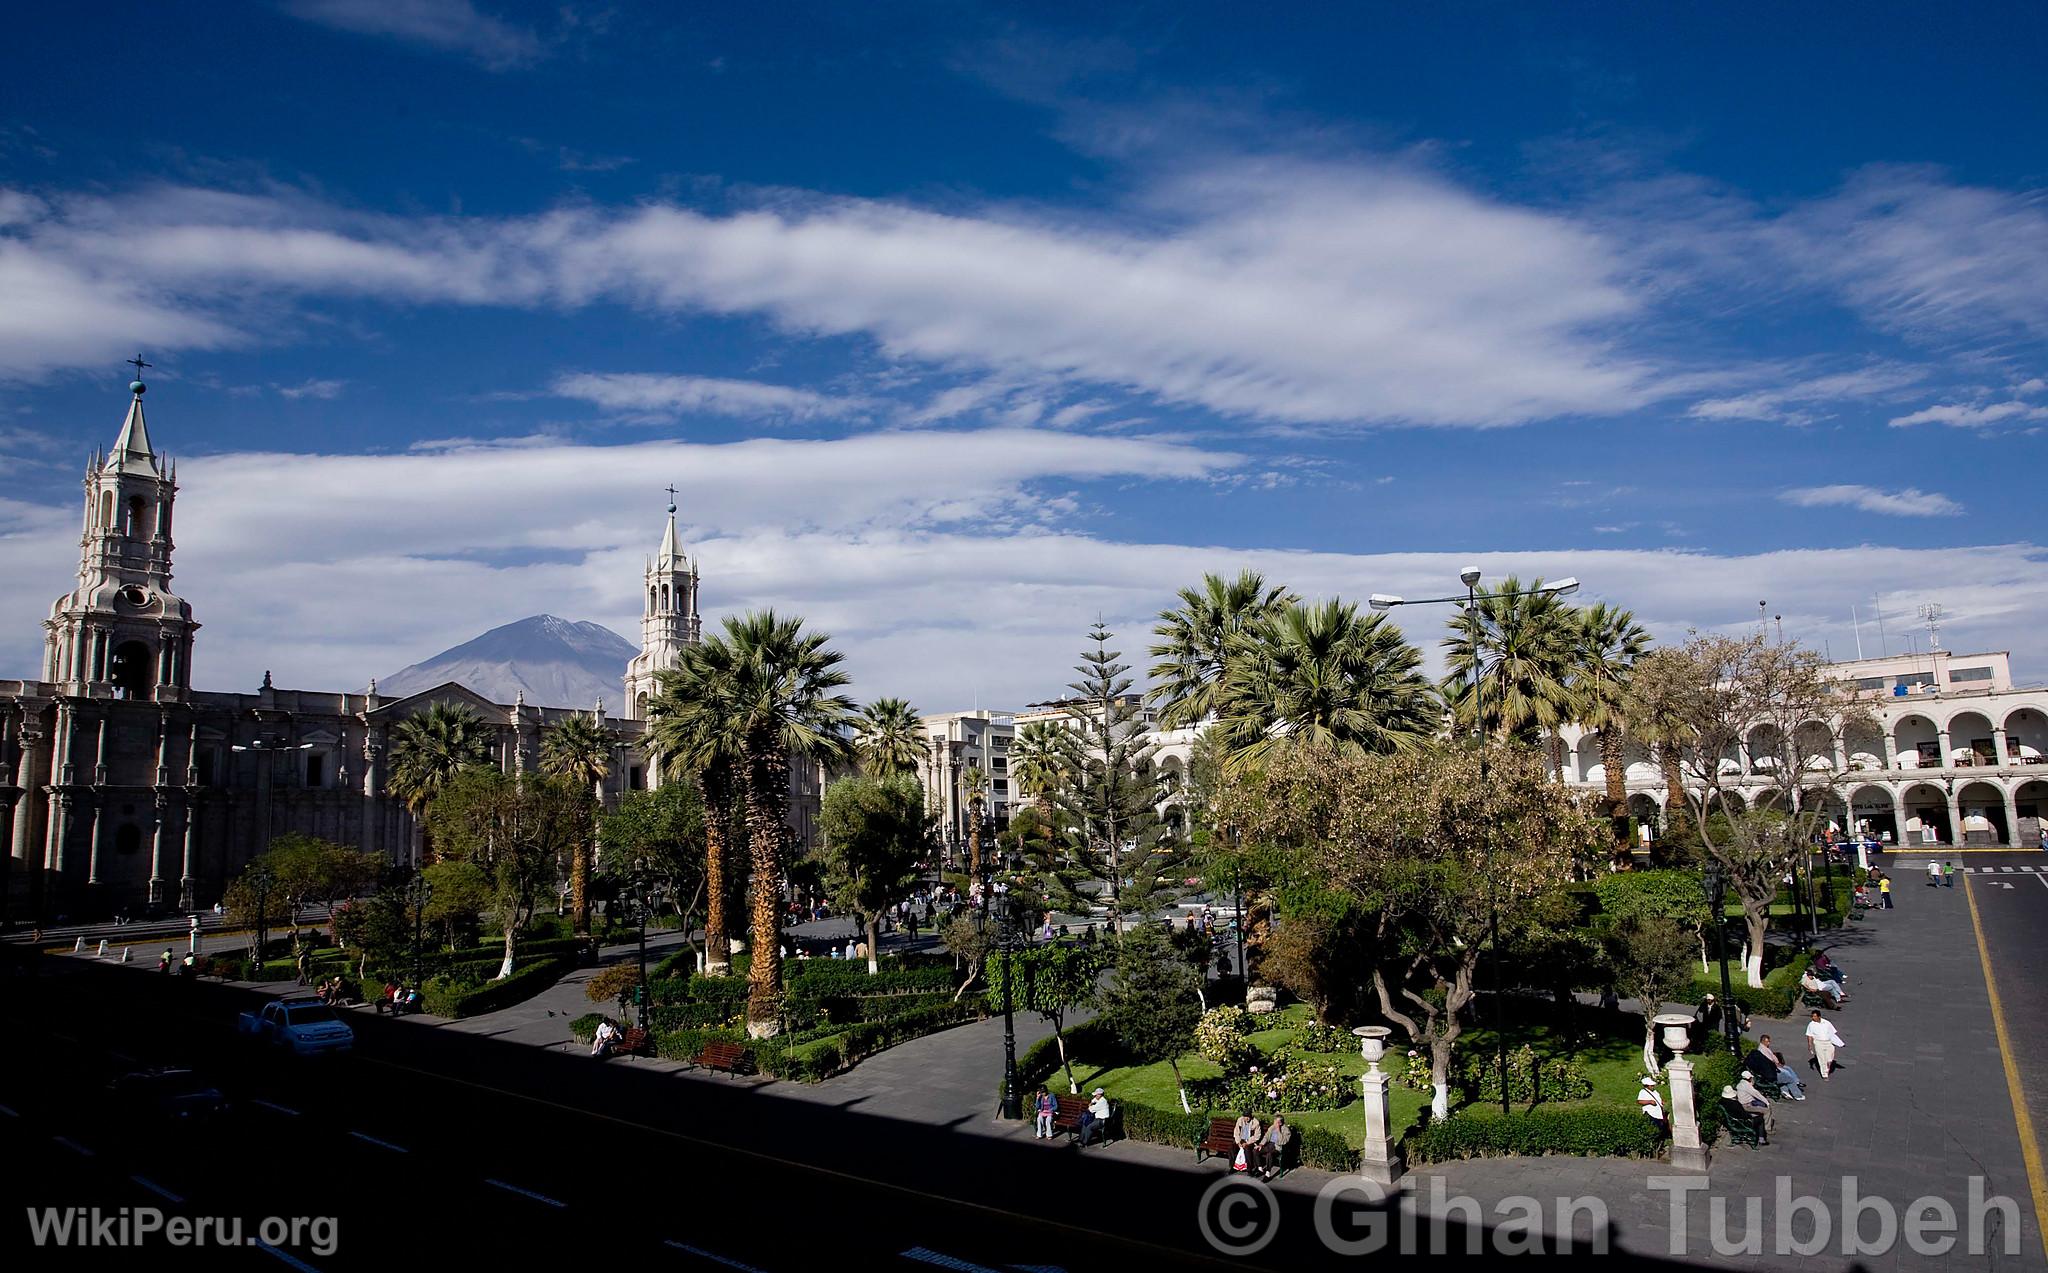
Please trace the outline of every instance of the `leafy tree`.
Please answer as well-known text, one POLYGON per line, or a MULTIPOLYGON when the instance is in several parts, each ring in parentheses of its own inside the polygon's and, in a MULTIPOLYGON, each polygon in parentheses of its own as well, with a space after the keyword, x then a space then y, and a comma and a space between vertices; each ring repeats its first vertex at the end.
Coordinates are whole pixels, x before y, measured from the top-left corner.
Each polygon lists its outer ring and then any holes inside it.
POLYGON ((1232 661, 1220 700, 1221 718, 1216 726, 1229 768, 1255 767, 1276 747, 1307 741, 1350 754, 1372 754, 1417 748, 1434 733, 1442 716, 1437 698, 1421 671, 1421 655, 1382 614, 1358 615, 1355 605, 1334 599, 1315 605, 1294 602, 1272 612, 1232 640, 1232 661))
POLYGON ((1134 1063, 1145 1064, 1167 1061, 1172 1068, 1183 1111, 1189 1108, 1178 1060, 1192 1046, 1194 1029, 1203 1012, 1199 991, 1199 978, 1157 927, 1142 925, 1125 934, 1116 945, 1111 979, 1101 996, 1104 1019, 1134 1063))
POLYGON ((1683 800, 1707 854, 1717 861, 1742 906, 1748 937, 1745 971, 1751 986, 1762 983, 1761 961, 1769 908, 1783 874, 1794 867, 1826 819, 1826 796, 1848 777, 1835 770, 1835 753, 1850 728, 1871 723, 1869 713, 1839 692, 1819 654, 1796 644, 1774 643, 1759 635, 1747 639, 1696 635, 1682 647, 1656 652, 1637 663, 1632 680, 1636 700, 1645 714, 1653 707, 1678 747, 1680 763, 1703 798, 1683 800), (1757 800, 1776 807, 1715 818, 1734 809, 1735 785, 1761 779, 1770 790, 1757 800), (1724 773, 1746 749, 1750 775, 1724 773))
POLYGON ((1553 594, 1540 593, 1544 581, 1533 578, 1526 586, 1511 574, 1490 597, 1479 600, 1469 613, 1461 609, 1450 621, 1451 636, 1444 640, 1448 669, 1443 688, 1461 732, 1474 731, 1473 675, 1478 667, 1484 716, 1479 729, 1490 739, 1534 745, 1575 715, 1576 701, 1572 681, 1581 628, 1572 608, 1553 594))
POLYGON ((512 975, 517 934, 529 923, 537 894, 555 878, 556 865, 587 831, 587 794, 570 780, 531 775, 513 776, 479 766, 465 770, 445 786, 428 813, 435 840, 446 855, 468 861, 482 870, 491 881, 494 907, 504 938, 504 956, 498 978, 512 975))
POLYGON ((448 860, 428 864, 422 872, 430 891, 422 918, 423 923, 441 926, 449 950, 463 946, 461 930, 473 930, 492 903, 493 885, 489 874, 475 863, 464 860, 448 860))
POLYGON ((907 774, 891 778, 853 777, 834 782, 824 793, 820 818, 823 839, 824 881, 837 907, 856 916, 866 931, 869 973, 878 971, 878 916, 882 910, 908 896, 919 877, 919 864, 929 850, 928 821, 924 811, 922 786, 914 776, 907 774))
MULTIPOLYGON (((488 764, 492 731, 478 712, 467 704, 438 702, 396 724, 392 731, 386 787, 388 794, 401 799, 416 820, 426 829, 425 813, 435 798, 465 767, 488 764)), ((423 848, 423 856, 431 858, 431 844, 423 848)))
POLYGON ((1073 731, 1066 726, 1047 721, 1026 723, 1017 733, 1011 755, 1011 775, 1019 785, 1019 794, 1029 794, 1040 817, 1041 825, 1049 831, 1056 826, 1057 794, 1071 769, 1077 763, 1074 755, 1076 739, 1073 731))
POLYGON ((872 777, 883 779, 917 774, 927 757, 928 747, 921 721, 915 709, 903 698, 884 697, 874 701, 861 710, 860 717, 854 727, 856 736, 855 746, 861 766, 872 777))
POLYGON ((1002 1010, 1005 984, 1009 985, 1013 1009, 1036 1012, 1052 1029, 1071 1093, 1079 1093, 1064 1037, 1066 1015, 1093 1002, 1103 967, 1101 947, 1089 948, 1061 943, 1032 944, 991 962, 985 1000, 991 1013, 1002 1010))
POLYGON ((1153 632, 1157 639, 1149 651, 1156 661, 1149 672, 1154 685, 1149 695, 1160 707, 1160 724, 1168 729, 1195 725, 1219 713, 1226 697, 1232 644, 1256 625, 1296 599, 1281 586, 1268 586, 1258 572, 1244 571, 1233 581, 1216 574, 1206 574, 1200 586, 1179 590, 1180 605, 1161 612, 1153 632))
POLYGON ((1047 874, 1058 886, 1078 893, 1082 881, 1092 882, 1094 897, 1107 906, 1111 932, 1119 932, 1124 914, 1144 915, 1169 899, 1181 865, 1175 847, 1164 840, 1164 825, 1158 813, 1159 784, 1154 769, 1152 747, 1118 652, 1107 647, 1112 635, 1099 621, 1089 633, 1093 648, 1083 653, 1068 709, 1073 744, 1060 757, 1064 772, 1056 788, 1061 852, 1047 874))
POLYGON ((1692 987, 1693 939, 1681 927, 1643 915, 1631 915, 1620 918, 1606 932, 1603 943, 1608 964, 1618 995, 1636 1000, 1644 1023, 1643 1055, 1646 1073, 1658 1073, 1655 1018, 1664 1003, 1677 998, 1692 987))
POLYGON ((669 782, 656 789, 625 792, 617 810, 604 815, 599 827, 600 876, 615 883, 639 878, 656 885, 671 902, 687 939, 705 895, 706 839, 706 809, 696 786, 687 782, 669 782))
POLYGON ((1713 921, 1699 871, 1674 869, 1605 873, 1592 884, 1602 918, 1613 925, 1637 919, 1682 931, 1697 945, 1703 971, 1707 966, 1706 937, 1713 921))
POLYGON ((597 723, 594 711, 591 717, 573 715, 548 728, 543 735, 540 764, 543 773, 572 781, 588 798, 590 834, 577 842, 572 852, 571 880, 572 920, 575 934, 589 934, 589 879, 597 832, 597 820, 602 810, 602 785, 609 773, 616 741, 610 733, 597 723))
POLYGON ((954 957, 956 970, 964 970, 965 976, 953 996, 955 1003, 982 977, 987 965, 987 955, 992 945, 992 937, 972 915, 962 914, 945 922, 939 931, 941 946, 954 957))
POLYGON ((367 853, 295 831, 275 838, 267 851, 253 859, 248 869, 260 868, 269 872, 273 889, 282 900, 291 923, 292 950, 295 957, 304 951, 304 939, 295 918, 306 906, 357 896, 374 883, 383 866, 381 855, 367 853))
POLYGON ((251 934, 250 959, 261 960, 263 952, 256 947, 256 935, 259 929, 273 929, 284 925, 293 913, 284 895, 274 885, 259 890, 253 881, 253 872, 246 868, 224 888, 222 903, 231 925, 245 929, 251 934))
POLYGON ((337 942, 356 956, 357 980, 366 979, 371 961, 383 966, 393 964, 410 949, 413 932, 412 917, 402 889, 388 886, 369 896, 345 902, 334 909, 332 923, 337 942))

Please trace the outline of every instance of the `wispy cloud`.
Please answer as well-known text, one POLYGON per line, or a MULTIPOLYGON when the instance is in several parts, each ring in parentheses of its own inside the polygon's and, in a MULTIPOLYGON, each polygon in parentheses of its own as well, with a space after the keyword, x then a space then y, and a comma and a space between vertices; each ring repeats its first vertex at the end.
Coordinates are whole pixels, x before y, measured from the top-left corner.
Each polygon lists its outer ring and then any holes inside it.
POLYGON ((1954 516, 1965 511, 1962 506, 1944 495, 1908 488, 1892 491, 1861 485, 1842 484, 1807 488, 1796 488, 1782 492, 1780 497, 1784 502, 1801 507, 1847 507, 1879 515, 1917 517, 1954 516))
POLYGON ((859 416, 872 405, 864 398, 830 396, 811 391, 753 381, 696 376, 635 373, 577 373, 558 376, 549 387, 554 396, 587 402, 611 412, 666 420, 693 412, 754 419, 777 418, 798 420, 859 416))
POLYGON ((2048 419, 2048 408, 2017 401, 2008 401, 1978 405, 1948 404, 1931 406, 1890 420, 1893 427, 1906 427, 1929 423, 1961 428, 1984 428, 2006 424, 2048 419))
POLYGON ((295 386, 273 386, 281 397, 293 400, 308 398, 323 400, 331 400, 340 396, 348 382, 340 379, 309 379, 295 386))
POLYGON ((1831 408, 1867 399, 1890 399, 1926 378, 1928 369, 1891 362, 1855 370, 1813 377, 1737 395, 1698 401, 1686 412, 1692 418, 1708 420, 1751 420, 1777 422, 1797 426, 1811 424, 1832 414, 1831 408))
POLYGON ((303 20, 354 33, 392 38, 404 42, 464 55, 495 71, 530 65, 544 53, 544 44, 536 33, 481 12, 468 0, 283 0, 282 10, 303 20))

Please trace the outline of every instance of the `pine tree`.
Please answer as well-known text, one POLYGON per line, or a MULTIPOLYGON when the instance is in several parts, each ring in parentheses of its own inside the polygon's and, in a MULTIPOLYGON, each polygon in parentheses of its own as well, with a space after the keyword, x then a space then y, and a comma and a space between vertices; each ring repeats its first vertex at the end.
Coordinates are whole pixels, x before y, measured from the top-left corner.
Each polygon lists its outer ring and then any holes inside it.
POLYGON ((1067 711, 1074 745, 1060 757, 1062 773, 1055 796, 1060 851, 1048 875, 1067 889, 1090 893, 1108 908, 1111 932, 1119 932, 1124 914, 1144 916, 1171 898, 1181 863, 1156 807, 1162 795, 1128 667, 1119 661, 1121 652, 1108 648, 1112 635, 1099 620, 1089 634, 1092 647, 1082 654, 1067 711))

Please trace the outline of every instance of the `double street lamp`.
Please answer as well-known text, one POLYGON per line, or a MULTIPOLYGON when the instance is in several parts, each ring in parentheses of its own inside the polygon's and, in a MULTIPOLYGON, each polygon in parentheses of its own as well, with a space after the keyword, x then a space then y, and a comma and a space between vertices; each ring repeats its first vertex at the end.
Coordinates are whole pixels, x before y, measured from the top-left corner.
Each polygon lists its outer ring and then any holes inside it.
POLYGON ((416 870, 407 885, 406 896, 414 914, 415 924, 412 965, 412 984, 415 989, 421 985, 424 910, 432 895, 432 886, 422 871, 416 870))
POLYGON ((1015 967, 1013 953, 1028 940, 1014 921, 1012 900, 1006 891, 1001 906, 994 905, 993 879, 984 875, 980 910, 976 914, 976 926, 986 937, 990 912, 993 907, 995 920, 995 939, 984 950, 985 965, 999 951, 1002 956, 1002 998, 1004 1021, 1004 1073, 1000 1115, 1005 1121, 1022 1119, 1021 1096, 1017 1074, 1014 1023, 1014 985, 1015 967))
MULTIPOLYGON (((1480 602, 1538 596, 1565 596, 1577 592, 1580 584, 1573 576, 1544 587, 1482 593, 1477 590, 1483 573, 1476 565, 1462 568, 1459 578, 1466 589, 1464 596, 1412 599, 1386 594, 1372 594, 1367 601, 1372 610, 1385 612, 1404 605, 1453 604, 1460 606, 1471 647, 1472 666, 1470 683, 1473 700, 1474 738, 1479 747, 1482 785, 1487 777, 1486 728, 1483 703, 1483 666, 1477 610, 1480 602)), ((1494 842, 1490 833, 1487 840, 1489 895, 1489 944, 1492 949, 1494 1006, 1498 1072, 1502 1113, 1509 1113, 1505 1009, 1498 930, 1497 873, 1490 868, 1494 842)))

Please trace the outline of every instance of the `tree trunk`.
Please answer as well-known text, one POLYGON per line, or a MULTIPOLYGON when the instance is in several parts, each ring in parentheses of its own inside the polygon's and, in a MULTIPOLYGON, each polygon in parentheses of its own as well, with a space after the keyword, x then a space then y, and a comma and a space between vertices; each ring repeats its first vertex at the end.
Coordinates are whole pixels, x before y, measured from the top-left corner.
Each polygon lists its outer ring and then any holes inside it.
POLYGON ((1645 1075, 1655 1075, 1660 1072, 1656 1059, 1656 1042, 1657 1028, 1654 1022, 1656 1008, 1649 1005, 1643 1005, 1643 1016, 1645 1027, 1645 1036, 1643 1048, 1643 1057, 1645 1064, 1645 1075))
POLYGON ((971 881, 978 883, 981 879, 982 845, 981 834, 982 820, 980 814, 980 799, 970 800, 969 855, 969 876, 971 881))
POLYGON ((750 1038, 770 1038, 780 1033, 779 1007, 782 994, 779 891, 782 869, 783 812, 787 789, 786 761, 771 738, 755 748, 750 760, 745 797, 751 872, 750 886, 751 934, 747 1027, 750 1038))
POLYGON ((1065 1044, 1062 1020, 1056 1016, 1053 1021, 1056 1046, 1060 1056, 1061 1064, 1068 1081, 1070 1094, 1078 1095, 1078 1084, 1074 1076, 1069 1056, 1065 1044))
POLYGON ((1178 1058, 1169 1058, 1169 1063, 1175 1077, 1178 1099, 1184 1114, 1192 1113, 1185 1091, 1184 1083, 1178 1065, 1178 1058))
POLYGON ((867 962, 869 975, 875 975, 879 972, 878 959, 879 950, 878 941, 878 927, 877 916, 872 912, 866 917, 865 928, 867 938, 868 954, 867 962))
POLYGON ((1665 831, 1667 835, 1676 833, 1687 807, 1683 776, 1677 748, 1668 744, 1659 745, 1658 752, 1666 786, 1665 831))
POLYGON ((1759 987, 1763 985, 1762 955, 1767 924, 1767 911, 1751 909, 1745 898, 1745 923, 1749 945, 1744 957, 1744 969, 1748 984, 1752 987, 1759 987))
POLYGON ((517 923, 515 915, 513 922, 506 925, 503 932, 504 942, 504 951, 502 963, 497 978, 501 980, 511 976, 514 964, 514 951, 517 923))
POLYGON ((1439 1035, 1430 1039, 1432 1092, 1431 1110, 1434 1121, 1448 1118, 1448 1076, 1452 1050, 1451 1042, 1439 1035))
POLYGON ((732 824, 732 792, 730 782, 718 773, 707 773, 702 781, 706 802, 706 864, 705 971, 708 976, 724 977, 730 974, 730 950, 727 934, 727 896, 729 887, 724 876, 729 853, 728 831, 732 824))
POLYGON ((591 821, 589 839, 572 847, 571 876, 571 908, 573 932, 575 936, 587 936, 590 932, 589 883, 598 832, 598 817, 602 810, 601 795, 597 795, 591 821))
POLYGON ((1630 848, 1627 831, 1628 809, 1624 767, 1625 753, 1623 740, 1618 731, 1610 727, 1601 731, 1601 746, 1606 792, 1610 807, 1610 818, 1618 845, 1624 852, 1630 848))

